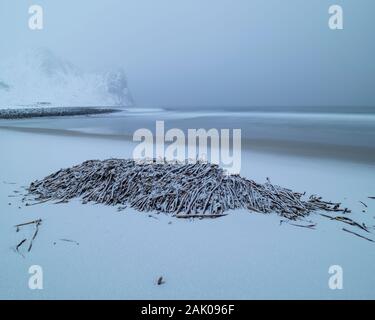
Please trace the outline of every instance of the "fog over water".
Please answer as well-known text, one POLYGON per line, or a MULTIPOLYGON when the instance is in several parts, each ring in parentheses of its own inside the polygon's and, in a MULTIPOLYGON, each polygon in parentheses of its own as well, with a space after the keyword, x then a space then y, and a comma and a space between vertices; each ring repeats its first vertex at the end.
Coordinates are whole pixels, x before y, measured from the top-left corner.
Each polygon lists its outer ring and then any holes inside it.
POLYGON ((330 105, 375 106, 375 63, 374 24, 375 2, 371 0, 354 1, 350 0, 290 0, 286 1, 270 0, 204 0, 139 0, 55 1, 41 0, 37 2, 44 8, 44 30, 33 31, 28 28, 28 8, 35 1, 17 0, 0 0, 0 36, 1 40, 0 61, 32 47, 44 47, 88 72, 100 72, 119 67, 126 71, 129 87, 138 106, 206 106, 323 106, 330 105), (341 4, 344 10, 344 30, 333 31, 328 28, 328 7, 333 4, 341 4))

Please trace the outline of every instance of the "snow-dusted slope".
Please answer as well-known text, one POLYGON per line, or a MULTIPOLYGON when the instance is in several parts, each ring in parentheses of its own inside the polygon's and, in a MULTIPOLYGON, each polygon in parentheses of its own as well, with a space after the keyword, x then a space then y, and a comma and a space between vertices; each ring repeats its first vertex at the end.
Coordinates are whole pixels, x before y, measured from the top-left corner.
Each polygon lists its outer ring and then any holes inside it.
POLYGON ((104 73, 94 73, 84 72, 70 63, 56 56, 50 51, 46 49, 32 49, 28 51, 11 58, 0 62, 0 107, 9 107, 23 105, 49 104, 57 106, 128 106, 132 104, 132 100, 128 88, 125 74, 122 69, 114 70, 104 73))

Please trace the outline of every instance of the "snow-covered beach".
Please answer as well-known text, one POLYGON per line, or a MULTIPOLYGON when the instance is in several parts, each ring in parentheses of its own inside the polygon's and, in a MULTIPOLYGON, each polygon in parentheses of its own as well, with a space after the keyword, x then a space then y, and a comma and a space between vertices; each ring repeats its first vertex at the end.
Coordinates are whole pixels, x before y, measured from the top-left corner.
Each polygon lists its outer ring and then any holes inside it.
MULTIPOLYGON (((375 279, 373 272, 375 261, 375 244, 342 231, 344 225, 317 215, 310 216, 317 225, 314 230, 303 228, 280 222, 281 218, 274 214, 264 215, 241 210, 232 211, 228 216, 212 220, 179 220, 163 214, 140 213, 130 208, 118 212, 115 207, 88 204, 83 206, 78 200, 64 204, 47 203, 25 207, 17 191, 22 191, 22 187, 55 171, 90 159, 131 158, 134 145, 130 138, 133 128, 150 127, 155 119, 163 119, 172 126, 181 127, 220 126, 221 117, 206 119, 200 113, 179 114, 157 110, 145 113, 119 113, 86 117, 46 118, 0 121, 0 147, 2 151, 0 174, 0 226, 1 248, 0 297, 4 299, 72 298, 137 299, 277 299, 290 298, 305 299, 309 298, 346 299, 374 298, 375 279), (43 221, 32 250, 21 255, 14 248, 32 228, 26 227, 16 233, 14 225, 41 218, 43 221), (329 269, 333 264, 342 266, 344 273, 344 290, 331 290, 328 285, 329 269), (43 267, 44 290, 30 290, 28 286, 30 265, 39 265, 43 267), (166 283, 160 286, 155 283, 161 275, 166 283)), ((371 227, 375 225, 374 215, 375 201, 367 197, 373 196, 374 166, 371 142, 372 115, 359 120, 357 124, 350 115, 345 118, 333 117, 336 125, 325 131, 324 126, 327 117, 319 120, 321 127, 315 135, 309 130, 300 130, 300 142, 286 139, 290 125, 276 127, 281 136, 279 148, 271 148, 278 143, 268 137, 262 137, 255 124, 253 132, 258 133, 257 143, 265 147, 250 144, 243 149, 241 175, 263 183, 268 176, 273 183, 300 191, 318 194, 328 200, 341 202, 353 211, 350 217, 371 227), (332 138, 338 132, 342 132, 341 142, 333 141, 325 148, 338 151, 319 155, 319 143, 332 138), (293 152, 304 139, 312 151, 293 152), (357 127, 366 128, 358 137, 354 133, 357 127), (363 153, 345 157, 350 150, 363 153)), ((249 125, 263 122, 258 116, 249 117, 249 125)), ((281 124, 291 117, 285 116, 284 120, 276 117, 270 125, 281 124)), ((235 118, 231 115, 231 124, 236 126, 235 118)), ((271 135, 273 130, 264 130, 271 135)))
MULTIPOLYGON (((0 300, 95 300, 122 300, 120 315, 149 316, 174 318, 201 315, 237 317, 255 312, 250 300, 344 300, 343 312, 347 310, 347 300, 375 300, 375 63, 374 20, 375 0, 352 1, 206 0, 113 1, 28 1, 0 0, 1 47, 0 58, 0 300)), ((35 312, 35 308, 24 308, 27 313, 35 312)), ((261 302, 262 311, 270 309, 261 302)))

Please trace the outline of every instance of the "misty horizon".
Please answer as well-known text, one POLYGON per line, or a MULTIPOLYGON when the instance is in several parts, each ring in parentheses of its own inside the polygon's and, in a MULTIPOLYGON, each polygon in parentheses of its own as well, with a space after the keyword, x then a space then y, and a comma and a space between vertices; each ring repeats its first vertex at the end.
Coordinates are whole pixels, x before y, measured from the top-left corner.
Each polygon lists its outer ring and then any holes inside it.
POLYGON ((44 47, 81 68, 93 72, 117 68, 124 68, 129 84, 129 88, 137 105, 156 107, 212 106, 216 107, 237 106, 375 106, 373 90, 375 75, 373 60, 375 48, 370 25, 375 4, 366 0, 359 4, 348 1, 340 1, 345 13, 345 30, 331 31, 327 25, 329 15, 327 9, 333 2, 325 0, 304 2, 294 0, 283 3, 274 0, 264 1, 206 1, 202 3, 198 1, 126 1, 114 0, 83 4, 69 0, 61 3, 38 0, 44 11, 44 29, 36 31, 30 30, 27 25, 30 2, 3 0, 0 5, 0 31, 3 45, 0 54, 0 61, 32 47, 44 47))

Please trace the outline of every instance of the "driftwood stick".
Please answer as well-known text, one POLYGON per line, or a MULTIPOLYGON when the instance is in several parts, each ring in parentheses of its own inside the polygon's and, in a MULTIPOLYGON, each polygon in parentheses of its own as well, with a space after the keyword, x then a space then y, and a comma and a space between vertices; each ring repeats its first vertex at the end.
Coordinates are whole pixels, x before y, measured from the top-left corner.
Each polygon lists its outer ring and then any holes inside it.
POLYGON ((27 239, 26 238, 22 240, 17 244, 16 249, 17 253, 18 252, 21 245, 25 243, 27 239))
POLYGON ((367 208, 368 207, 364 202, 360 201, 359 202, 367 208))
POLYGON ((185 219, 194 218, 216 218, 225 216, 228 214, 175 214, 177 215, 173 215, 173 217, 185 219))
POLYGON ((40 224, 42 221, 42 219, 38 219, 33 221, 28 222, 15 225, 14 227, 18 227, 16 228, 23 226, 33 224, 40 224))
POLYGON ((35 231, 30 241, 30 246, 29 244, 28 252, 30 252, 33 244, 33 242, 35 239, 37 235, 39 230, 39 226, 41 223, 42 222, 37 222, 35 226, 35 228, 36 226, 35 231))
POLYGON ((344 228, 342 230, 357 236, 358 237, 359 237, 371 242, 375 242, 375 241, 371 239, 361 235, 357 233, 344 228))
POLYGON ((67 242, 75 243, 76 245, 80 245, 78 244, 80 243, 74 240, 62 238, 63 239, 59 239, 60 241, 67 242))
POLYGON ((317 224, 314 224, 304 225, 291 223, 289 224, 297 227, 300 227, 312 229, 316 229, 315 228, 317 224))
POLYGON ((328 218, 331 220, 336 220, 341 222, 344 223, 348 224, 352 226, 355 226, 369 233, 369 231, 366 226, 362 224, 362 225, 349 218, 341 216, 332 217, 324 214, 322 214, 320 215, 328 218))
POLYGON ((50 200, 51 199, 45 199, 45 200, 30 204, 31 203, 27 203, 26 206, 31 206, 44 203, 50 200))

